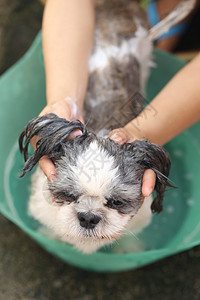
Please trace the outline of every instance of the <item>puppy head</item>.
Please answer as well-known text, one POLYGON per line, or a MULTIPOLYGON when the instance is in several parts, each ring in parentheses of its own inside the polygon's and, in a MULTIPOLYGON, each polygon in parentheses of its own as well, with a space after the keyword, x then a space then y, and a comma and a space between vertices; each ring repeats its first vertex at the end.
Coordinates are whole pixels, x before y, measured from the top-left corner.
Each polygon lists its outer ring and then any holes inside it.
POLYGON ((121 146, 108 139, 96 137, 96 135, 88 131, 82 123, 78 121, 69 122, 54 115, 50 114, 43 117, 39 117, 30 121, 20 136, 19 142, 21 151, 24 152, 25 163, 22 175, 31 170, 43 155, 47 155, 53 160, 56 166, 57 175, 54 182, 48 183, 49 190, 54 197, 56 202, 60 204, 54 228, 57 233, 71 242, 81 249, 85 249, 82 244, 92 242, 94 247, 98 248, 100 244, 117 238, 125 229, 130 219, 136 215, 144 200, 141 191, 143 174, 146 169, 150 168, 155 171, 157 178, 155 188, 157 192, 157 196, 152 203, 152 210, 158 212, 162 211, 162 201, 166 185, 171 185, 167 182, 167 178, 170 167, 170 161, 167 153, 163 148, 151 143, 147 140, 135 142, 121 146), (28 149, 28 145, 32 137, 37 134, 39 138, 34 155, 29 158, 27 154, 28 149), (76 128, 82 130, 82 135, 74 140, 67 140, 68 135, 76 128), (25 143, 23 147, 23 140, 25 136, 25 143))

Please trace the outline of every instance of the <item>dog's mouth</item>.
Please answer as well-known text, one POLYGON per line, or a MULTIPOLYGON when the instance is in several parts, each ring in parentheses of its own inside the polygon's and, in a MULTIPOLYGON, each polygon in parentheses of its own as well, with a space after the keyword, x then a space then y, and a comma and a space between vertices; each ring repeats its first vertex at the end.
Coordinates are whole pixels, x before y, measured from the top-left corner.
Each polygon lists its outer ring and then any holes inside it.
POLYGON ((119 239, 120 237, 120 233, 118 233, 114 235, 98 235, 92 232, 87 232, 89 233, 85 233, 82 235, 86 238, 96 240, 110 240, 110 241, 114 239, 115 240, 119 239))
MULTIPOLYGON (((112 235, 113 236, 103 235, 99 236, 89 233, 91 234, 86 233, 81 236, 88 239, 88 240, 90 239, 98 241, 103 240, 107 240, 111 241, 112 240, 116 240, 120 238, 120 234, 112 235)), ((65 234, 64 236, 69 238, 73 238, 76 237, 69 234, 65 234)))

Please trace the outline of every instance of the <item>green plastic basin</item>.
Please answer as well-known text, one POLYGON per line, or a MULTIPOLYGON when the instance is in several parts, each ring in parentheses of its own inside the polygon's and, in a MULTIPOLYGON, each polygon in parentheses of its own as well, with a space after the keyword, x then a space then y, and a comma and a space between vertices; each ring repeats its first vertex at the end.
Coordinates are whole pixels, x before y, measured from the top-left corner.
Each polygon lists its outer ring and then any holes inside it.
MULTIPOLYGON (((200 220, 199 216, 200 206, 200 124, 196 124, 166 145, 172 159, 172 168, 170 177, 178 188, 169 190, 165 193, 164 206, 164 212, 159 215, 155 215, 151 224, 139 237, 144 246, 144 250, 136 253, 118 254, 112 252, 112 247, 102 250, 90 255, 84 255, 74 249, 70 245, 47 238, 36 229, 38 225, 27 213, 27 206, 30 190, 30 175, 26 175, 23 179, 17 178, 24 163, 18 149, 17 141, 20 132, 27 122, 38 114, 45 105, 45 79, 41 51, 41 36, 39 33, 32 46, 25 56, 3 75, 0 80, 0 167, 0 212, 18 226, 45 249, 68 263, 85 269, 99 271, 118 271, 136 268, 200 244, 200 220)), ((152 69, 147 89, 147 99, 152 99, 174 74, 185 64, 173 56, 155 49, 154 54, 157 67, 152 69)))

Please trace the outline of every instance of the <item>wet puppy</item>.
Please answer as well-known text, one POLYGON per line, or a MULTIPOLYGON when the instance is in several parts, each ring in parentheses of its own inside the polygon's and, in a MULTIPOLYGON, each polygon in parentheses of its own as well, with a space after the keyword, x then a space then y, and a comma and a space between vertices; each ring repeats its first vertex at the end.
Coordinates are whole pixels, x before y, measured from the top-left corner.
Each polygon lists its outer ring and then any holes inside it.
POLYGON ((72 244, 87 254, 96 250, 100 247, 115 240, 131 225, 131 229, 134 235, 150 222, 151 210, 159 213, 162 209, 162 201, 170 166, 170 161, 167 153, 163 148, 151 143, 147 140, 135 142, 121 146, 116 144, 108 138, 97 137, 94 133, 88 131, 84 125, 78 121, 69 122, 52 114, 32 119, 20 136, 20 146, 25 155, 26 162, 24 167, 22 176, 33 168, 42 156, 47 155, 52 159, 56 166, 57 175, 53 182, 48 182, 39 167, 32 177, 32 193, 30 201, 30 210, 33 216, 42 223, 53 229, 63 240, 72 244), (144 171, 149 168, 153 169, 157 175, 156 186, 157 195, 153 202, 150 197, 145 199, 142 195, 141 188, 144 171), (27 151, 30 140, 36 133, 39 137, 36 150, 33 156, 27 158, 27 151), (82 131, 82 135, 74 140, 67 140, 68 135, 77 127, 82 131), (22 147, 22 141, 25 136, 25 145, 22 147), (51 201, 54 196, 55 202, 51 201))

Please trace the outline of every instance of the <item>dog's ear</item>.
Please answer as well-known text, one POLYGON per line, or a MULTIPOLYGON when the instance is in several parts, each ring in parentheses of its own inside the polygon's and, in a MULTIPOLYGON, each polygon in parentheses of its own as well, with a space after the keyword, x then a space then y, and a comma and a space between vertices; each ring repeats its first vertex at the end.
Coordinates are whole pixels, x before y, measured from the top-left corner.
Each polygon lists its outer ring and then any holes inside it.
POLYGON ((168 182, 168 177, 171 165, 171 164, 168 152, 162 147, 155 144, 149 142, 149 141, 145 139, 141 141, 137 140, 132 143, 125 145, 126 149, 127 150, 132 152, 137 163, 144 168, 144 170, 148 169, 152 169, 156 174, 156 180, 155 189, 157 194, 155 198, 152 203, 151 208, 153 212, 161 212, 163 208, 163 199, 166 186, 175 187, 168 182))
POLYGON ((67 121, 66 119, 60 118, 54 114, 49 114, 44 116, 35 118, 30 121, 21 133, 19 137, 19 146, 20 150, 24 155, 25 164, 20 177, 22 177, 28 172, 36 165, 40 158, 46 155, 52 159, 55 160, 61 157, 64 153, 63 146, 67 143, 73 142, 68 140, 67 139, 70 133, 76 129, 80 129, 82 131, 82 135, 78 139, 81 141, 86 137, 87 131, 85 126, 78 120, 74 121, 67 121), (36 134, 38 137, 35 153, 30 157, 28 157, 28 147, 31 140, 36 134))

